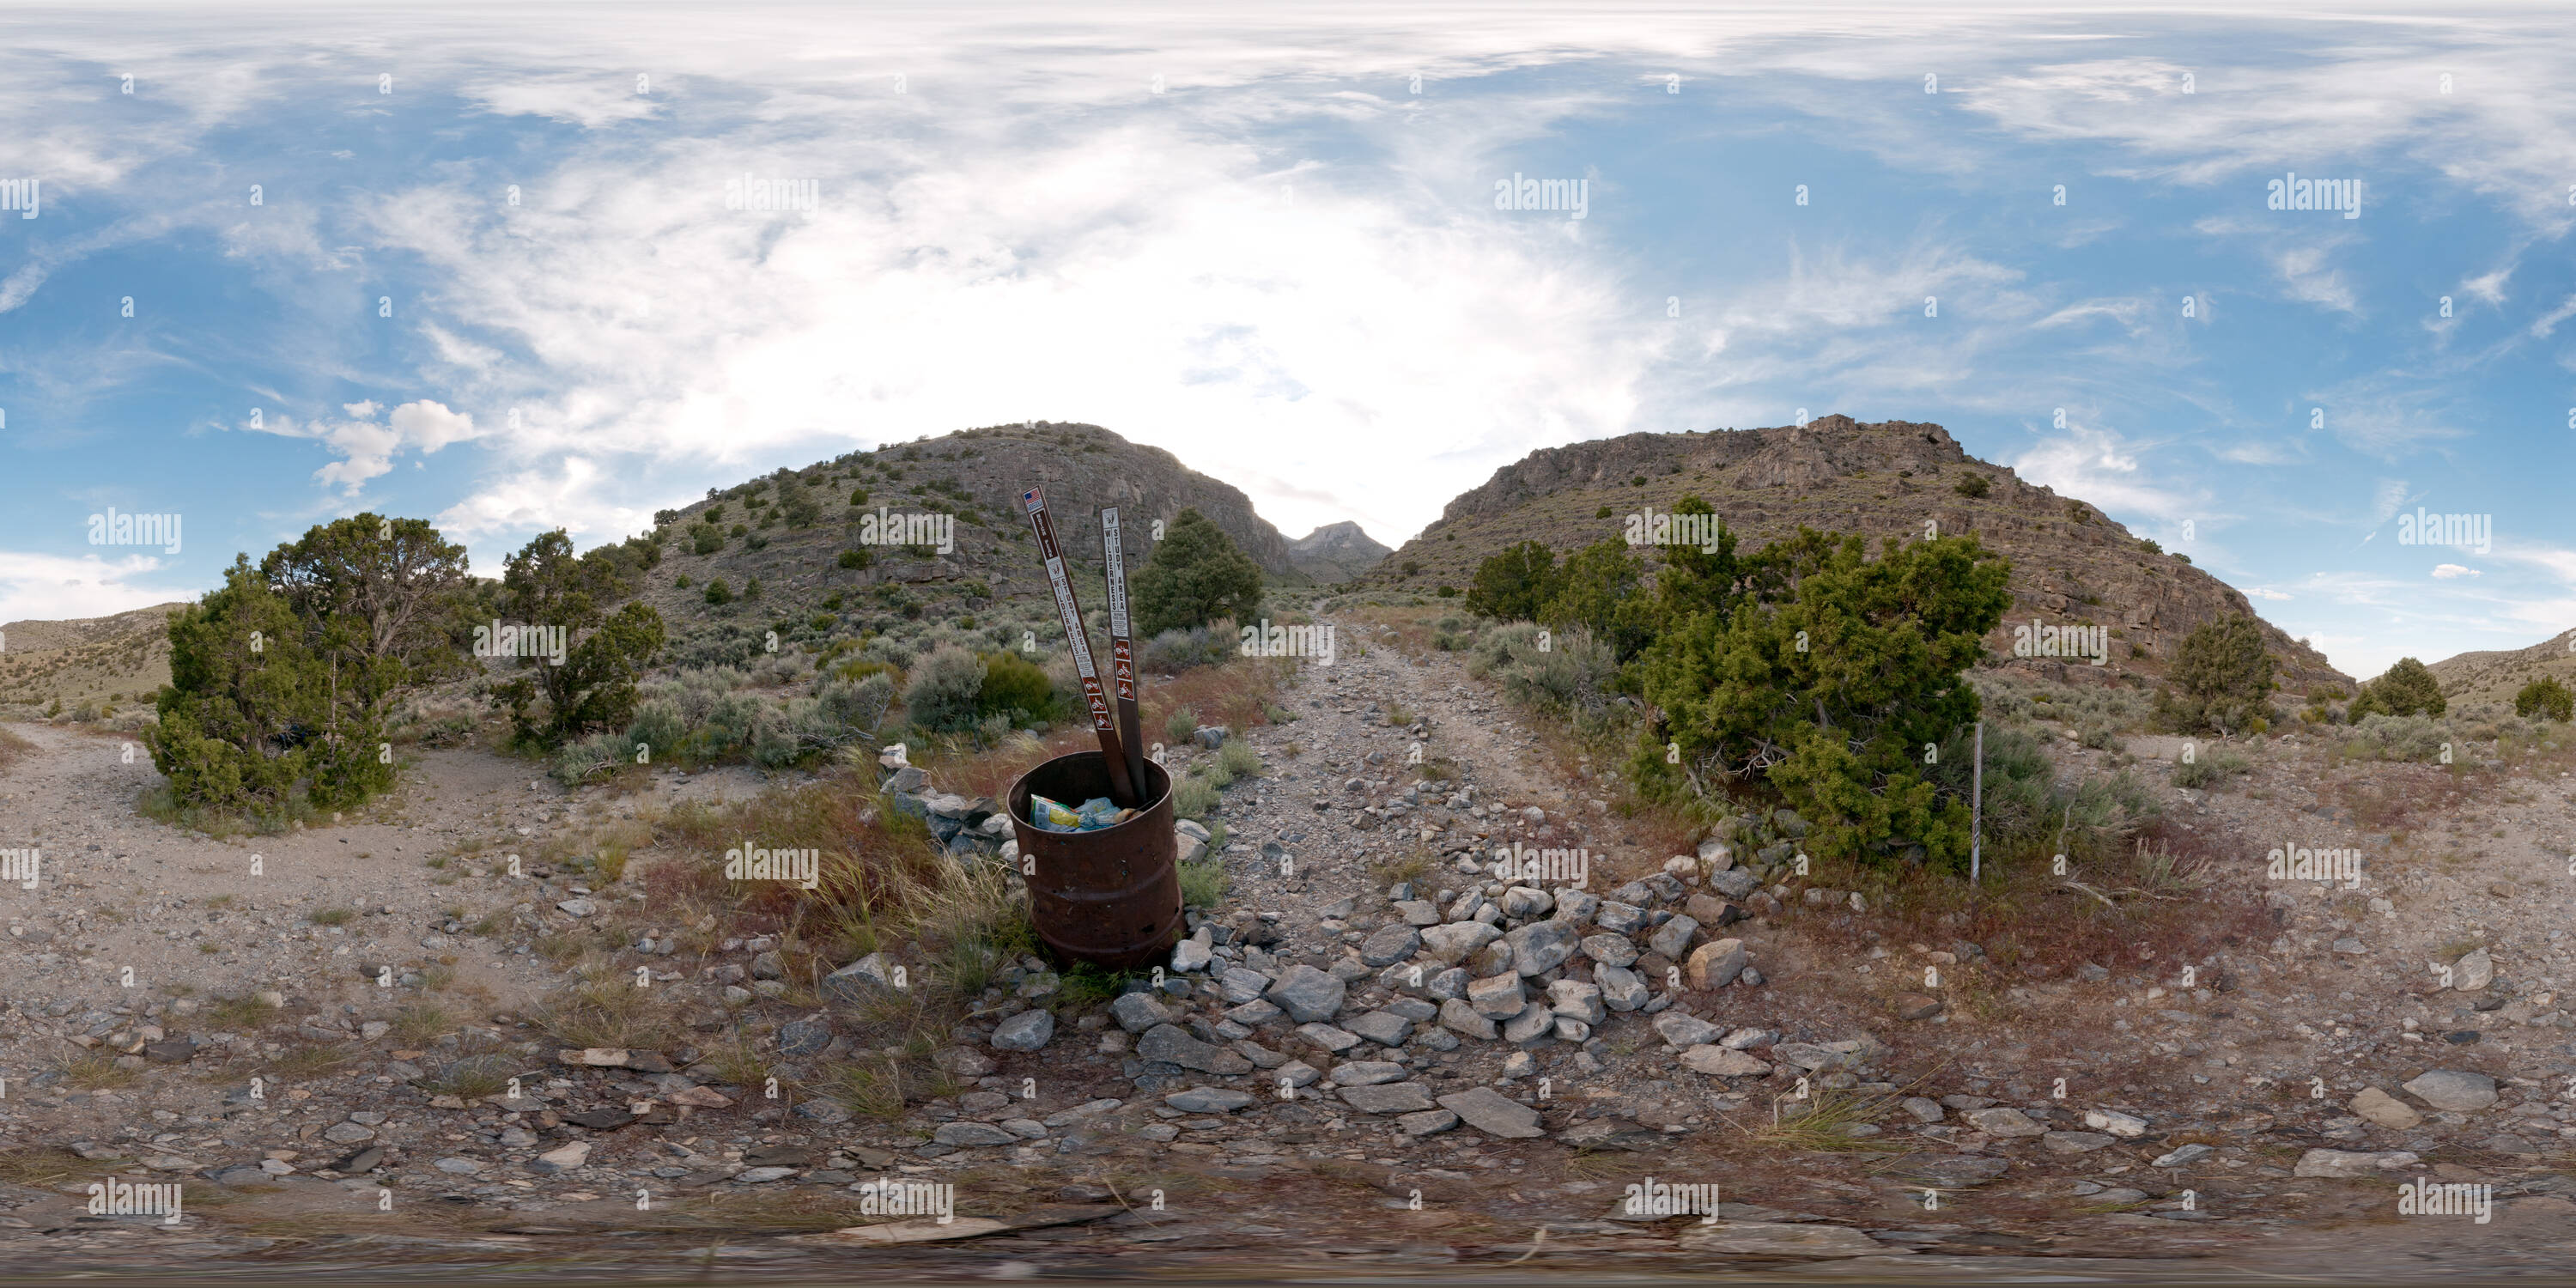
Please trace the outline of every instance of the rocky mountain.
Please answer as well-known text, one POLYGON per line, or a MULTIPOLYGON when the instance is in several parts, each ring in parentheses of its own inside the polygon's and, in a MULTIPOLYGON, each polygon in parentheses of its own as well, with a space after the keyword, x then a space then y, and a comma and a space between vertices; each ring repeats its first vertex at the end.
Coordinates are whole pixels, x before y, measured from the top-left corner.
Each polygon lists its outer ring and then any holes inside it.
POLYGON ((2515 695, 2525 684, 2552 675, 2562 683, 2576 688, 2576 630, 2570 630, 2523 649, 2469 652, 2428 664, 2446 698, 2455 709, 2486 703, 2502 704, 2508 711, 2515 695))
MULTIPOLYGON (((2244 595, 2190 564, 2182 553, 2160 553, 2089 503, 2019 479, 2012 469, 1969 457, 1940 425, 1897 421, 1869 424, 1832 414, 1798 427, 1669 434, 1641 433, 1535 451, 1447 505, 1442 517, 1359 581, 1364 585, 1430 592, 1443 585, 1465 589, 1482 560, 1511 543, 1536 538, 1562 553, 1624 532, 1628 516, 1662 512, 1694 493, 1709 502, 1747 550, 1793 534, 1799 526, 1865 533, 1874 550, 1882 537, 1921 538, 1929 521, 1943 534, 1973 533, 2012 562, 2013 609, 1987 643, 2006 665, 2029 667, 2067 682, 2157 681, 2183 637, 2205 622, 2235 612, 2258 616, 2244 595), (2014 625, 2107 627, 2107 665, 2060 659, 2014 659, 2014 625)), ((2354 684, 2320 654, 2266 622, 2263 626, 2288 691, 2354 684)))
POLYGON ((1151 555, 1154 525, 1193 507, 1212 520, 1279 585, 1311 585, 1283 535, 1257 514, 1241 490, 1189 469, 1166 450, 1133 443, 1098 426, 1044 421, 966 430, 886 446, 756 478, 656 516, 666 556, 645 578, 641 597, 662 612, 685 661, 690 637, 779 630, 782 638, 820 638, 840 629, 881 627, 890 617, 929 618, 1003 614, 1040 623, 1053 621, 1048 589, 1019 501, 1026 487, 1043 485, 1085 608, 1102 608, 1099 507, 1118 505, 1130 575, 1151 555), (915 519, 946 526, 948 550, 909 541, 915 519), (705 588, 723 580, 732 602, 711 605, 705 588), (759 599, 745 597, 756 577, 759 599))
POLYGON ((1356 522, 1344 521, 1320 527, 1290 545, 1290 556, 1295 565, 1318 583, 1340 583, 1362 575, 1380 564, 1392 551, 1368 536, 1356 522))

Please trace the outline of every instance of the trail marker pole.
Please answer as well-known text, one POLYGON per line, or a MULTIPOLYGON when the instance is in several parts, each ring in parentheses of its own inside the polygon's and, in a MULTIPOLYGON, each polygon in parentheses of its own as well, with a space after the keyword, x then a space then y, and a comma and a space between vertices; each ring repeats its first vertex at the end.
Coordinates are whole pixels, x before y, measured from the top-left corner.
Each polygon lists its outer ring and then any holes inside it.
POLYGON ((1087 636, 1087 632, 1046 507, 1042 487, 1034 487, 1023 493, 1023 505, 1037 540, 1080 679, 1111 783, 1111 801, 1123 809, 1144 805, 1133 780, 1110 707, 1104 695, 1087 636))
POLYGON ((1972 774, 1972 887, 1976 885, 1981 874, 1982 810, 1982 721, 1978 721, 1975 726, 1972 774))
POLYGON ((1140 729, 1138 698, 1119 512, 1115 506, 1100 510, 1104 544, 1106 588, 1111 639, 1112 678, 1117 719, 1130 777, 1141 798, 1149 781, 1144 768, 1144 752, 1140 729))

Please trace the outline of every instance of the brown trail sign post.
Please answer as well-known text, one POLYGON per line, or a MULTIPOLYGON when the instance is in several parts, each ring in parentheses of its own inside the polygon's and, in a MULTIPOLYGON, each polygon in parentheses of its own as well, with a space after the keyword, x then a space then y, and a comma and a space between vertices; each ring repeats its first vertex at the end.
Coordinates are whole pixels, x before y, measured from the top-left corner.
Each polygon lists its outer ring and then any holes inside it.
POLYGON ((1105 507, 1100 512, 1104 540, 1106 589, 1112 650, 1112 665, 1117 721, 1131 781, 1141 785, 1148 781, 1143 766, 1144 754, 1140 730, 1135 671, 1119 513, 1116 507, 1105 507))
POLYGON ((1023 504, 1036 537, 1080 679, 1109 776, 1111 803, 1122 808, 1136 808, 1145 804, 1133 776, 1091 653, 1085 626, 1046 507, 1042 487, 1034 487, 1023 493, 1023 504))

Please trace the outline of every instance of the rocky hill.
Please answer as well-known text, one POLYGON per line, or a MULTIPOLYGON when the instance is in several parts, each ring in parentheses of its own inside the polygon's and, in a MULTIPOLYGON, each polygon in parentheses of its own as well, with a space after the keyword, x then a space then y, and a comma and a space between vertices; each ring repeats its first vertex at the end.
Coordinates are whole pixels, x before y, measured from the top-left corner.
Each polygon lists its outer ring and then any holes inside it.
POLYGON ((1290 556, 1298 568, 1319 583, 1339 583, 1361 576, 1381 563, 1391 551, 1368 536, 1357 523, 1346 521, 1322 526, 1290 545, 1290 556))
POLYGON ((146 705, 169 677, 168 616, 186 605, 168 603, 100 618, 45 621, 31 620, 0 624, 0 710, 26 715, 58 704, 71 711, 85 703, 115 708, 146 705))
POLYGON ((2515 694, 2527 683, 2551 675, 2576 688, 2576 630, 2570 630, 2523 649, 2470 652, 2429 664, 2445 697, 2455 709, 2494 702, 2509 708, 2515 694))
MULTIPOLYGON (((1748 550, 1793 534, 1799 526, 1866 533, 1874 550, 1883 536, 1920 538, 1929 519, 1945 534, 1973 533, 2012 562, 2013 609, 1987 644, 2001 660, 2071 682, 2120 677, 2149 684, 2160 678, 2176 646, 2197 626, 2226 614, 2255 612, 2244 595, 2173 554, 2158 553, 2091 504, 2021 480, 2012 469, 1971 458, 1940 425, 1896 421, 1868 424, 1832 414, 1800 427, 1623 436, 1536 451, 1450 503, 1442 517, 1359 581, 1362 585, 1430 592, 1442 585, 1466 588, 1481 560, 1516 541, 1539 539, 1562 553, 1623 532, 1627 515, 1668 509, 1689 494, 1706 499, 1748 550), (2012 659, 2012 626, 2036 618, 2048 625, 2102 625, 2110 630, 2108 665, 2012 659)), ((2354 684, 2315 651, 2266 622, 2264 628, 2288 691, 2354 684)))
POLYGON ((641 597, 662 612, 686 661, 689 640, 786 627, 781 637, 821 637, 843 628, 879 627, 894 613, 913 619, 1004 614, 1052 622, 1044 575, 1018 501, 1027 486, 1043 485, 1086 609, 1102 607, 1099 507, 1120 506, 1130 575, 1151 554, 1153 523, 1194 507, 1215 523, 1279 585, 1311 585, 1282 534, 1257 514, 1241 490, 1189 469, 1170 453, 1086 424, 1038 422, 967 430, 878 448, 755 479, 656 517, 666 556, 645 578, 641 597), (908 516, 949 520, 948 551, 887 540, 883 520, 908 516), (723 580, 731 603, 707 603, 706 587, 723 580), (700 553, 701 536, 711 533, 713 549, 700 553), (759 599, 744 598, 757 577, 759 599))

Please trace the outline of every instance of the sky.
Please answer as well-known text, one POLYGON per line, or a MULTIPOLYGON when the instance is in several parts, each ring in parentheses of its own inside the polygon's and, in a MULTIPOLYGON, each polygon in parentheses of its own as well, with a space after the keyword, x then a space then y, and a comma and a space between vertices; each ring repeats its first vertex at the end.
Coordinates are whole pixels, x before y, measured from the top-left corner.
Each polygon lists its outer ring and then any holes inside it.
POLYGON ((2576 625, 2576 256, 2576 107, 2563 66, 2576 23, 2563 6, 2194 11, 2101 6, 1675 7, 1312 4, 1244 14, 1165 6, 594 6, 10 8, 0 20, 0 508, 0 621, 84 617, 198 596, 232 560, 360 510, 432 518, 488 576, 529 537, 561 526, 585 548, 648 529, 652 512, 773 469, 963 428, 1030 419, 1095 422, 1241 488, 1287 536, 1348 519, 1391 546, 1528 451, 1613 434, 1775 426, 1829 413, 1943 423, 1968 452, 2081 498, 2222 578, 2348 673, 2539 641, 2576 625), (110 513, 178 516, 180 540, 120 545, 110 513), (2297 176, 2353 209, 2274 209, 2269 184, 2297 176), (1511 208, 1543 179, 1580 194, 1580 209, 1511 208), (2417 514, 2466 517, 2418 541, 2417 514))

